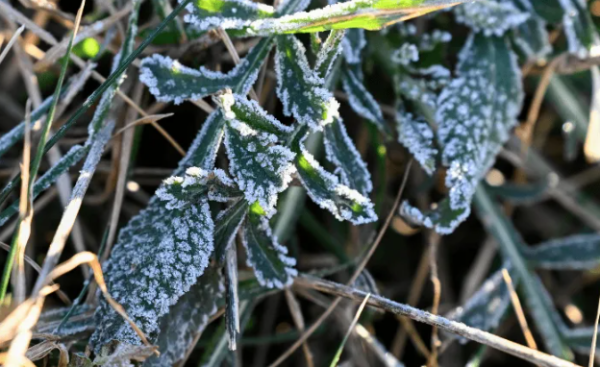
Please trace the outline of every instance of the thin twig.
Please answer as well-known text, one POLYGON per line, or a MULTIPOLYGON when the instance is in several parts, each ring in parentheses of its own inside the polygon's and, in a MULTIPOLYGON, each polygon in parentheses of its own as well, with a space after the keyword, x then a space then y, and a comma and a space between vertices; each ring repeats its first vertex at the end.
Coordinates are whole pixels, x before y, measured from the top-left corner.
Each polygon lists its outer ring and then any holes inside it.
MULTIPOLYGON (((369 305, 397 315, 403 315, 413 320, 437 327, 442 330, 482 344, 538 365, 548 367, 581 367, 571 362, 524 346, 492 334, 443 317, 432 314, 405 304, 398 303, 380 296, 372 295, 368 301, 369 305)), ((322 292, 350 299, 356 302, 361 302, 366 298, 367 293, 341 284, 306 275, 301 275, 295 279, 294 286, 315 289, 322 292)))
MULTIPOLYGON (((353 284, 363 270, 380 243, 396 212, 405 187, 412 164, 412 159, 406 167, 403 179, 392 207, 374 242, 370 247, 368 251, 359 264, 347 284, 353 284)), ((302 334, 300 338, 272 363, 268 367, 275 367, 282 363, 286 359, 296 350, 301 346, 303 342, 309 338, 333 311, 341 301, 342 297, 336 297, 327 310, 302 334)))
MULTIPOLYGON (((304 332, 305 328, 305 324, 301 309, 297 299, 293 293, 290 289, 285 289, 284 293, 288 307, 292 316, 294 323, 299 332, 304 332)), ((309 367, 314 367, 313 356, 306 341, 305 341, 302 346, 306 361, 306 365, 309 367)))

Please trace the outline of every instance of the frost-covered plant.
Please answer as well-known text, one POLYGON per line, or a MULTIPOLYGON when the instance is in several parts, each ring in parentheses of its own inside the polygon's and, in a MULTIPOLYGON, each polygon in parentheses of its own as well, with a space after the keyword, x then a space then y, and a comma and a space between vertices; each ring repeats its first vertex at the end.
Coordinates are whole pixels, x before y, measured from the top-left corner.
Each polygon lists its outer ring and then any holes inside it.
MULTIPOLYGON (((289 287, 297 273, 295 260, 273 233, 271 220, 277 215, 279 198, 291 185, 302 186, 313 201, 338 219, 358 226, 378 220, 370 196, 373 186, 368 168, 347 131, 333 91, 339 79, 354 112, 371 123, 386 137, 393 137, 405 147, 428 175, 444 174, 448 196, 428 211, 403 203, 400 212, 412 222, 448 235, 469 216, 478 187, 517 124, 524 97, 520 61, 545 57, 551 50, 545 25, 558 21, 546 18, 529 0, 484 0, 454 8, 455 21, 470 28, 454 72, 443 63, 421 65, 422 54, 435 51, 451 41, 451 34, 440 29, 419 34, 413 25, 398 24, 391 31, 403 42, 388 55, 396 97, 395 125, 388 124, 374 96, 366 88, 362 62, 367 44, 365 30, 374 30, 442 7, 455 1, 433 0, 391 4, 386 0, 351 0, 304 12, 309 2, 289 0, 276 8, 246 0, 189 1, 185 18, 189 31, 198 35, 218 27, 237 37, 261 36, 260 40, 236 66, 227 73, 185 66, 169 57, 157 53, 141 61, 140 79, 158 101, 178 104, 211 96, 217 108, 206 120, 200 132, 172 177, 165 180, 145 209, 124 227, 104 269, 110 292, 151 340, 167 352, 144 363, 150 365, 169 365, 183 358, 195 330, 201 330, 220 303, 224 302, 230 349, 235 349, 240 326, 236 238, 242 244, 247 265, 252 268, 257 281, 264 289, 289 287), (294 120, 288 124, 279 120, 248 96, 260 73, 261 67, 273 48, 277 95, 283 115, 294 120), (327 167, 320 163, 304 142, 314 133, 324 144, 327 167), (311 33, 330 31, 325 41, 312 34, 314 63, 310 63, 307 49, 295 33, 311 33), (216 168, 216 157, 222 144, 224 155, 221 168, 216 168), (178 326, 185 331, 177 337, 170 337, 178 326), (222 209, 214 216, 210 209, 222 209)), ((509 302, 498 273, 465 307, 452 316, 487 330, 497 325, 509 302)), ((567 35, 569 51, 580 56, 587 53, 595 39, 580 0, 560 0, 556 5, 567 35)), ((139 336, 103 299, 96 313, 97 327, 91 339, 97 353, 114 340, 128 344, 140 344, 139 336)), ((558 263, 551 251, 521 249, 522 256, 538 266, 558 263)), ((594 251, 581 244, 581 252, 594 251)), ((515 273, 515 282, 523 275, 515 273)))

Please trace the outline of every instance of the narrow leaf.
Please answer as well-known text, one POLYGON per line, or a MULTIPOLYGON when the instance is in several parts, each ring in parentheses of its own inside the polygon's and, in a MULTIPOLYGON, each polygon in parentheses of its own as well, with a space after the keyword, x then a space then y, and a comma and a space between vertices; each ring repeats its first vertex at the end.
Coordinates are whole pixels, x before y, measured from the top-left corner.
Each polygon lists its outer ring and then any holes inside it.
POLYGON ((389 134, 389 129, 386 124, 379 105, 371 94, 366 89, 356 67, 344 67, 343 69, 342 78, 343 88, 348 96, 348 101, 353 110, 359 115, 376 125, 379 130, 386 134, 389 134))
POLYGON ((321 129, 323 125, 330 123, 338 113, 339 104, 328 90, 324 88, 324 79, 311 69, 306 56, 306 50, 301 42, 294 36, 278 36, 276 40, 277 44, 277 51, 275 57, 275 67, 278 81, 277 94, 283 105, 285 116, 292 116, 301 123, 309 126, 315 130, 321 129))
POLYGON ((156 54, 144 59, 141 64, 140 80, 149 87, 151 92, 158 101, 180 103, 187 99, 196 100, 224 89, 236 86, 241 94, 246 94, 256 79, 260 68, 260 63, 269 52, 273 44, 272 38, 265 38, 260 41, 238 65, 226 74, 209 70, 203 67, 195 69, 184 66, 167 56, 156 54))
POLYGON ((500 186, 487 186, 490 193, 495 196, 515 204, 532 203, 544 197, 551 186, 551 182, 549 178, 538 182, 527 184, 516 184, 506 183, 500 186))
POLYGON ((257 279, 261 285, 271 288, 282 288, 291 284, 298 271, 294 268, 296 260, 287 256, 288 251, 287 248, 279 244, 276 237, 272 234, 268 219, 264 216, 256 213, 251 209, 242 231, 242 237, 244 246, 247 252, 247 265, 253 268, 257 279))
POLYGON ((329 75, 338 57, 342 50, 341 44, 345 35, 345 31, 336 30, 332 30, 325 41, 322 45, 317 55, 317 59, 315 65, 315 70, 319 77, 324 79, 329 75))
POLYGON ((514 29, 511 35, 514 43, 525 55, 529 59, 537 59, 546 57, 552 50, 552 46, 549 41, 549 35, 546 29, 546 23, 543 18, 538 15, 529 0, 513 0, 513 2, 520 10, 530 12, 530 17, 524 22, 514 29))
POLYGON ((255 20, 274 16, 275 12, 274 7, 248 0, 195 0, 185 7, 189 13, 184 16, 184 21, 191 24, 196 31, 204 31, 218 27, 226 29, 240 29, 248 26, 255 20))
POLYGON ((192 286, 188 292, 179 299, 175 305, 170 308, 168 313, 160 319, 160 332, 154 343, 159 349, 161 355, 148 358, 143 365, 145 367, 172 366, 183 359, 198 334, 202 332, 208 323, 210 317, 216 313, 218 303, 222 300, 224 289, 218 269, 210 266, 197 283, 192 286))
POLYGON ((353 189, 366 196, 372 191, 372 187, 371 176, 366 165, 357 149, 347 133, 346 129, 342 120, 336 117, 332 123, 326 125, 324 129, 324 142, 327 159, 337 167, 336 171, 339 175, 343 184, 353 189))
POLYGON ((586 235, 577 235, 559 239, 552 240, 541 244, 530 247, 523 247, 522 253, 531 265, 537 267, 546 269, 567 270, 584 270, 593 269, 600 265, 600 236, 596 234, 588 234, 586 235))
POLYGON ((239 200, 217 215, 214 235, 215 247, 215 257, 219 263, 225 263, 226 254, 228 249, 232 246, 236 235, 242 224, 246 216, 248 209, 248 203, 244 200, 239 200))
POLYGON ((324 170, 312 155, 308 152, 304 146, 304 141, 307 136, 307 128, 301 128, 296 134, 292 142, 292 150, 296 153, 295 162, 299 178, 313 201, 322 208, 328 210, 340 221, 347 220, 356 225, 377 221, 372 202, 357 191, 341 184, 336 176, 324 170))

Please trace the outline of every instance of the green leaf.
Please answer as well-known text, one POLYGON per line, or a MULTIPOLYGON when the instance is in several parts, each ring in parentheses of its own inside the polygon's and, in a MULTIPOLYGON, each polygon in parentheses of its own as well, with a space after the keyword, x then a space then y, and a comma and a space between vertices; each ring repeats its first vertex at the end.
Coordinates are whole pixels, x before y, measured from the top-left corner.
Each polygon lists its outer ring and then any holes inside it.
POLYGON ((403 205, 404 213, 413 215, 416 222, 435 229, 440 234, 450 234, 470 213, 471 202, 479 181, 493 165, 497 154, 508 139, 510 130, 515 126, 522 105, 523 95, 521 76, 515 55, 504 38, 488 37, 478 34, 470 36, 459 57, 458 75, 442 92, 437 103, 436 120, 439 124, 438 139, 442 149, 442 164, 448 168, 445 183, 449 190, 449 197, 444 200, 433 213, 419 214, 417 208, 411 208, 408 204, 403 205))
POLYGON ((226 88, 236 88, 235 92, 247 94, 258 75, 262 61, 269 52, 273 44, 272 38, 265 38, 258 43, 240 63, 227 73, 215 72, 202 67, 195 69, 184 66, 167 56, 155 54, 142 60, 139 80, 149 87, 150 91, 158 101, 180 103, 187 99, 196 100, 217 92, 226 88))
POLYGON ((170 308, 168 313, 161 318, 158 336, 153 343, 159 348, 160 356, 154 356, 147 359, 143 365, 144 367, 165 366, 172 366, 183 359, 198 334, 202 332, 208 323, 210 317, 218 311, 217 304, 222 300, 224 291, 223 283, 218 269, 211 266, 205 272, 186 294, 181 297, 174 306, 170 308))
MULTIPOLYGON (((502 269, 490 276, 472 296, 467 300, 465 304, 452 311, 447 317, 450 319, 461 322, 469 326, 485 331, 492 331, 498 327, 510 304, 510 293, 503 278, 502 269)), ((511 273, 511 278, 515 287, 518 285, 518 277, 511 273)), ((511 272, 510 264, 506 264, 502 266, 511 272)))
POLYGON ((524 247, 521 252, 531 265, 539 268, 559 270, 586 270, 596 268, 600 263, 600 236, 596 234, 588 234, 586 235, 577 235, 553 240, 536 245, 532 247, 524 247))
MULTIPOLYGON (((589 355, 591 350, 592 341, 595 333, 595 327, 583 327, 585 328, 569 329, 564 331, 563 336, 564 340, 571 348, 577 352, 585 355, 589 355)), ((596 354, 600 350, 600 346, 596 346, 596 354)))
POLYGON ((317 59, 314 68, 319 77, 325 79, 330 73, 342 49, 341 46, 342 40, 344 39, 345 31, 341 30, 332 30, 325 41, 320 48, 317 55, 317 59))
POLYGON ((344 59, 348 65, 356 65, 362 63, 362 52, 367 43, 364 29, 355 28, 346 30, 346 35, 342 43, 344 59))
POLYGON ((378 220, 373 208, 373 203, 366 197, 362 195, 357 191, 339 183, 338 177, 324 170, 312 155, 308 152, 304 146, 304 141, 307 136, 307 127, 302 127, 297 132, 291 144, 292 150, 296 153, 295 160, 294 160, 299 178, 313 201, 322 208, 328 210, 340 221, 347 220, 356 225, 373 222, 378 220))
POLYGON ((366 196, 372 191, 372 186, 371 177, 366 164, 347 133, 345 126, 340 117, 335 117, 332 123, 325 125, 324 132, 324 142, 327 159, 337 167, 336 172, 340 177, 343 184, 353 189, 366 196))
POLYGON ((479 216, 487 230, 496 240, 504 258, 514 266, 514 271, 520 280, 523 287, 525 304, 535 323, 537 329, 541 335, 545 346, 551 354, 569 360, 573 359, 572 353, 559 334, 559 327, 554 320, 553 314, 546 298, 545 290, 535 275, 530 269, 521 251, 524 246, 518 233, 512 224, 493 202, 483 186, 480 186, 475 195, 475 201, 479 216))
POLYGON ((212 201, 223 202, 225 203, 231 200, 236 200, 244 195, 237 187, 232 179, 221 169, 216 169, 208 171, 198 167, 191 167, 186 170, 185 177, 173 176, 165 180, 160 188, 156 191, 156 195, 160 197, 162 201, 167 202, 166 207, 169 209, 173 207, 182 207, 186 205, 190 202, 201 200, 207 198, 212 201))
MULTIPOLYGON (((386 26, 455 5, 465 1, 437 0, 352 0, 347 2, 334 4, 327 7, 306 12, 299 12, 276 18, 251 19, 247 18, 230 18, 223 23, 211 25, 239 30, 233 34, 247 36, 262 36, 276 34, 306 33, 319 32, 334 29, 361 28, 369 30, 379 30, 386 26)), ((193 23, 194 27, 207 28, 206 22, 200 19, 193 23)))
POLYGON ((436 169, 436 159, 438 152, 434 142, 434 132, 428 123, 423 118, 416 118, 410 113, 406 112, 402 106, 399 106, 397 111, 396 118, 398 137, 398 142, 407 148, 428 175, 433 175, 436 169))
POLYGON ((253 268, 257 279, 261 285, 271 288, 283 288, 290 285, 297 274, 295 267, 296 260, 287 256, 288 251, 287 248, 279 244, 276 237, 272 234, 268 219, 264 216, 256 213, 250 209, 247 219, 242 228, 242 241, 247 253, 247 265, 253 268))
POLYGON ((278 36, 276 40, 277 50, 275 57, 275 67, 278 81, 277 94, 283 105, 283 111, 286 116, 292 116, 302 124, 308 125, 315 130, 322 129, 323 125, 331 122, 338 113, 339 104, 324 86, 325 81, 316 72, 311 69, 306 56, 306 50, 301 42, 294 36, 278 36))
POLYGON ((502 36, 508 30, 518 27, 528 19, 530 15, 525 11, 523 11, 510 1, 494 0, 479 0, 479 1, 461 5, 454 8, 455 17, 458 22, 466 25, 476 32, 481 32, 486 36, 502 36))
MULTIPOLYGON (((53 166, 40 177, 33 186, 32 199, 36 198, 44 191, 57 181, 61 175, 68 171, 71 167, 79 162, 89 150, 90 146, 83 147, 79 145, 75 145, 53 166)), ((0 213, 0 226, 4 225, 9 219, 19 211, 19 202, 17 201, 0 213)))
POLYGON ((361 66, 353 67, 349 67, 347 66, 343 68, 342 77, 342 82, 343 88, 348 96, 348 101, 353 110, 359 115, 371 122, 383 133, 389 135, 390 131, 386 124, 382 113, 378 103, 377 102, 364 86, 361 74, 358 69, 361 66))
POLYGON ((227 249, 233 245, 235 237, 245 218, 248 210, 248 203, 244 200, 239 200, 221 212, 217 215, 214 235, 215 249, 215 257, 219 263, 225 263, 227 249))
MULTIPOLYGON (((170 209, 157 203, 162 198, 154 196, 147 208, 129 222, 127 226, 120 232, 117 244, 112 251, 111 256, 104 268, 107 285, 112 295, 126 310, 133 321, 153 340, 159 330, 159 320, 195 283, 208 265, 213 249, 213 238, 214 226, 207 200, 170 209)), ((90 341, 97 349, 114 339, 129 344, 139 344, 140 340, 129 324, 104 301, 100 304, 97 318, 98 326, 90 341)))
POLYGON ((293 163, 294 155, 287 147, 276 144, 279 135, 289 134, 292 130, 270 116, 254 101, 249 101, 244 97, 239 95, 225 94, 220 97, 221 107, 227 120, 225 131, 225 144, 230 164, 229 169, 235 181, 243 192, 249 204, 257 202, 265 209, 269 217, 274 214, 278 195, 287 188, 292 179, 292 175, 295 171, 293 163))
POLYGON ((230 246, 227 252, 225 266, 226 290, 227 299, 225 313, 226 324, 228 335, 229 345, 229 349, 233 351, 237 349, 237 340, 239 339, 240 329, 239 301, 238 292, 238 273, 237 250, 236 246, 230 246))

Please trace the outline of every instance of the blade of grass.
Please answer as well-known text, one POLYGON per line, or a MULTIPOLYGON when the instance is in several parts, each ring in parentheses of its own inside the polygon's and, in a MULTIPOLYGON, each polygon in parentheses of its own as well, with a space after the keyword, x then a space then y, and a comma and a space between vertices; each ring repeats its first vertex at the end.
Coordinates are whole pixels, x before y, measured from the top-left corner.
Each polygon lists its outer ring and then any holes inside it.
POLYGON ((525 337, 528 346, 532 349, 538 350, 537 344, 529 327, 519 299, 513 284, 512 280, 508 271, 506 268, 502 269, 502 274, 506 285, 509 290, 511 301, 521 328, 525 337))
POLYGON ((335 355, 330 364, 330 367, 334 367, 337 366, 345 345, 348 339, 355 327, 371 295, 370 292, 364 299, 359 308, 339 347, 338 348, 335 355))
POLYGON ((0 55, 0 65, 10 50, 12 46, 17 40, 20 35, 24 30, 26 25, 22 25, 22 26, 18 28, 16 32, 14 32, 11 38, 7 44, 5 48, 0 55))
MULTIPOLYGON (((28 186, 32 186, 36 176, 43 157, 47 150, 45 149, 46 143, 54 117, 55 112, 65 77, 69 62, 69 56, 72 50, 73 45, 73 41, 76 36, 83 12, 86 0, 82 0, 77 16, 74 30, 70 38, 70 40, 62 66, 58 81, 53 95, 53 99, 45 124, 42 129, 41 136, 38 143, 36 154, 32 162, 28 179, 28 186)), ((16 245, 18 242, 19 233, 22 221, 19 220, 18 229, 13 240, 15 247, 14 251, 12 248, 5 265, 0 287, 0 304, 4 301, 13 264, 16 253, 16 245)))
POLYGON ((593 367, 594 365, 597 340, 598 327, 600 319, 600 298, 599 301, 597 313, 595 321, 594 330, 591 347, 589 360, 588 367, 593 367))

